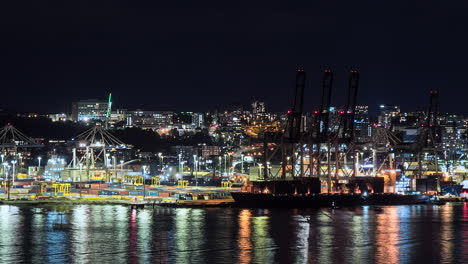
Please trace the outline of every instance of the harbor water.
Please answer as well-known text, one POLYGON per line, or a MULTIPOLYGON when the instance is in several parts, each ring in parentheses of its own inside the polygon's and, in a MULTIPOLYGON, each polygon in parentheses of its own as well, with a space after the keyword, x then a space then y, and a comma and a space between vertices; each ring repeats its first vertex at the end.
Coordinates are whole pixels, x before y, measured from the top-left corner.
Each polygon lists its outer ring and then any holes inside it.
POLYGON ((381 209, 369 206, 337 209, 289 209, 189 208, 152 208, 138 209, 117 205, 85 205, 36 207, 0 205, 0 263, 424 263, 468 263, 468 205, 464 203, 450 203, 442 206, 424 205, 386 206, 381 209))

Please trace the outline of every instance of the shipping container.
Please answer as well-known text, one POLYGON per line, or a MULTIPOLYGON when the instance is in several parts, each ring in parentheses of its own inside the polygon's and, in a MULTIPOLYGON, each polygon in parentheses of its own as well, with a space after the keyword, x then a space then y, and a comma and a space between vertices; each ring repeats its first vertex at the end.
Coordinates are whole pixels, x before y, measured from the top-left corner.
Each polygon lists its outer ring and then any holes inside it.
POLYGON ((91 189, 89 189, 88 192, 88 194, 93 195, 98 195, 99 194, 99 190, 91 189))
POLYGON ((103 191, 99 191, 99 195, 117 195, 120 193, 117 191, 113 191, 105 190, 101 190, 103 191))
POLYGON ((92 189, 103 189, 108 188, 108 184, 91 184, 90 187, 92 189))
POLYGON ((10 193, 15 194, 21 194, 28 193, 28 189, 24 189, 20 188, 18 189, 12 189, 11 188, 10 193))

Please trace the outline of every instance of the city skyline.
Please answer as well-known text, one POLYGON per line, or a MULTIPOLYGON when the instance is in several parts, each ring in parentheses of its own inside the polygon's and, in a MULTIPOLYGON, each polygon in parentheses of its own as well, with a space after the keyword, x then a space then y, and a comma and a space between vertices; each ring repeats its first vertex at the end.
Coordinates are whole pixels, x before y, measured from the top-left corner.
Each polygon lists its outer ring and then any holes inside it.
MULTIPOLYGON (((115 97, 112 93, 112 112, 123 110, 128 111, 171 112, 183 112, 204 113, 230 111, 235 111, 239 109, 243 111, 251 112, 255 111, 252 104, 259 102, 262 103, 266 113, 276 113, 278 114, 285 113, 289 110, 290 106, 288 106, 281 110, 274 109, 269 105, 267 101, 257 100, 228 104, 216 107, 202 109, 198 108, 192 109, 186 108, 178 109, 174 106, 168 106, 168 108, 160 107, 142 106, 134 107, 127 105, 120 105, 115 103, 115 97)), ((42 115, 61 114, 73 115, 73 105, 78 102, 99 102, 99 103, 107 106, 108 102, 103 98, 84 98, 84 99, 68 102, 68 108, 63 110, 57 109, 53 109, 49 111, 40 111, 32 109, 30 111, 21 109, 16 107, 2 107, 0 104, 0 110, 15 113, 22 114, 33 113, 42 115)), ((357 106, 366 106, 370 115, 374 117, 378 116, 382 106, 398 106, 401 110, 402 113, 420 112, 427 112, 427 105, 423 105, 419 108, 406 108, 398 104, 378 103, 368 105, 366 104, 358 104, 357 106)), ((318 104, 304 110, 304 114, 312 114, 319 108, 318 104)), ((465 115, 465 113, 445 111, 443 110, 438 113, 465 115)), ((332 104, 333 109, 340 109, 344 107, 344 103, 340 104, 332 104)), ((120 98, 116 98, 118 103, 119 99, 120 98)), ((427 99, 429 101, 429 94, 427 99)))

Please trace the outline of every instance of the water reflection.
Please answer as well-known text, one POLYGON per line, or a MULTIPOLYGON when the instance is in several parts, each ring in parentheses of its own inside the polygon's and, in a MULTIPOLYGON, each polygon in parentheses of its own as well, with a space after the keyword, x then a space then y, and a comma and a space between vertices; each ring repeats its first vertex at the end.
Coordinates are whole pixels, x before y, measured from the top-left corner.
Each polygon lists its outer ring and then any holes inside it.
POLYGON ((435 241, 440 241, 440 256, 441 262, 445 263, 449 263, 453 262, 452 257, 453 259, 453 243, 455 239, 454 234, 453 226, 454 222, 453 215, 454 217, 453 210, 453 206, 443 206, 439 207, 441 211, 440 213, 441 219, 439 237, 435 237, 435 241))
POLYGON ((365 263, 468 262, 467 250, 468 236, 468 208, 466 204, 448 204, 444 206, 389 206, 379 210, 369 207, 311 210, 270 210, 215 208, 211 209, 185 209, 161 208, 137 210, 122 206, 97 206, 87 205, 64 207, 48 207, 36 208, 0 205, 0 263, 71 263, 113 263, 333 263, 365 263), (52 224, 60 219, 70 224, 70 228, 54 229, 52 224))
POLYGON ((399 215, 396 207, 391 208, 385 208, 384 212, 376 214, 375 243, 376 248, 375 253, 375 258, 377 263, 399 263, 399 247, 398 245, 400 241, 399 234, 399 215))
POLYGON ((74 257, 79 263, 87 263, 87 254, 79 254, 89 251, 89 243, 82 243, 89 240, 89 235, 87 231, 89 222, 88 222, 86 217, 89 213, 90 208, 85 206, 76 206, 72 213, 71 219, 71 223, 74 224, 71 235, 73 241, 76 241, 76 243, 72 243, 72 251, 75 252, 74 257))
POLYGON ((19 226, 23 220, 23 216, 18 212, 20 212, 19 208, 15 207, 5 206, 0 206, 1 221, 0 222, 0 228, 2 232, 0 234, 0 262, 10 262, 16 259, 16 255, 21 255, 21 252, 14 246, 18 244, 18 240, 21 236, 19 229, 18 231, 19 226))
POLYGON ((296 247, 298 251, 296 263, 306 263, 309 259, 309 246, 310 224, 310 218, 302 216, 299 216, 296 220, 298 224, 297 223, 296 237, 297 245, 296 247))
POLYGON ((334 215, 327 210, 321 210, 316 213, 316 229, 317 227, 316 235, 317 243, 316 247, 316 251, 317 257, 319 262, 324 263, 328 260, 333 259, 332 257, 333 243, 333 239, 334 229, 332 225, 334 220, 334 215))
POLYGON ((256 263, 271 263, 270 247, 269 235, 268 231, 269 217, 265 215, 260 216, 254 216, 252 220, 252 230, 253 228, 252 236, 253 246, 256 250, 253 253, 253 261, 256 263))
POLYGON ((239 228, 238 239, 239 257, 238 261, 243 264, 246 263, 251 263, 252 257, 251 228, 251 221, 252 215, 250 210, 246 209, 242 209, 239 213, 238 222, 239 228))

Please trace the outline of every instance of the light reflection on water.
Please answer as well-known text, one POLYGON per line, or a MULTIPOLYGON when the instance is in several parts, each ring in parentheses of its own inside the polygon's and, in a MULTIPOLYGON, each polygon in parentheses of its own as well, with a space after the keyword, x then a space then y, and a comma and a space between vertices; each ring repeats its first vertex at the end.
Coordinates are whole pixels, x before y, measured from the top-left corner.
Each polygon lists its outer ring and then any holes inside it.
POLYGON ((319 210, 241 209, 220 208, 200 209, 187 209, 161 208, 132 210, 128 207, 88 205, 34 208, 1 205, 0 210, 0 263, 123 263, 317 263, 367 263, 468 262, 468 208, 466 204, 449 204, 442 206, 391 206, 378 210, 372 207, 343 208, 338 210, 324 209, 319 210), (70 225, 61 229, 54 228, 54 223, 60 222, 70 225))

